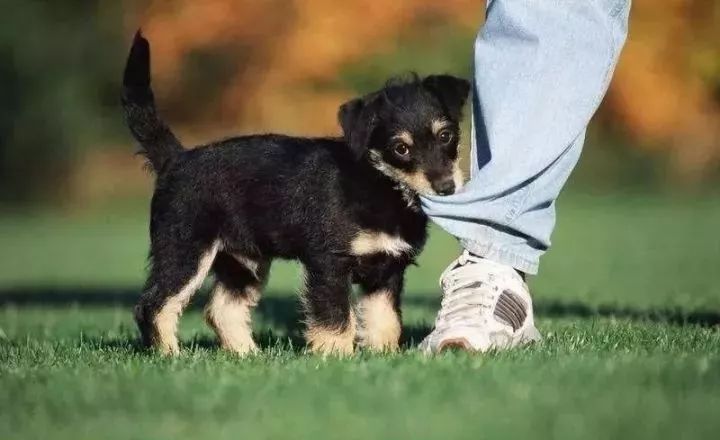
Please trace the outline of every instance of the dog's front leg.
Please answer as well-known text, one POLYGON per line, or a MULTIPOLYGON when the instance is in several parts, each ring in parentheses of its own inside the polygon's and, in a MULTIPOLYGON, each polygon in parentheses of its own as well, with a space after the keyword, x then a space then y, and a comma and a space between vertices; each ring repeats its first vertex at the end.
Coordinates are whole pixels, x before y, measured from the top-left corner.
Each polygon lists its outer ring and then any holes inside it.
POLYGON ((401 333, 401 321, 400 298, 403 287, 404 272, 406 265, 400 261, 388 260, 381 263, 363 275, 359 280, 363 293, 358 309, 360 322, 359 341, 361 346, 374 351, 394 351, 398 350, 401 333))
POLYGON ((306 291, 304 297, 307 327, 305 337, 311 351, 322 354, 351 355, 354 350, 354 343, 356 332, 356 319, 350 303, 350 262, 335 258, 306 263, 307 277, 306 291))

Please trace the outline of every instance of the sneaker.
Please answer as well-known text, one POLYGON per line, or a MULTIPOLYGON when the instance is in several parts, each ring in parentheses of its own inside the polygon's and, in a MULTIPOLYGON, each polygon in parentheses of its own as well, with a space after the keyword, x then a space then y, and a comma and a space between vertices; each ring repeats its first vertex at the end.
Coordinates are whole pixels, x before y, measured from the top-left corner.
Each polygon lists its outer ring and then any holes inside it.
POLYGON ((441 274, 441 286, 444 292, 440 311, 438 313, 433 331, 423 340, 419 347, 424 353, 436 353, 449 348, 458 348, 470 351, 484 352, 509 348, 540 340, 541 336, 534 324, 532 301, 529 290, 522 277, 511 267, 488 260, 465 251, 441 274))

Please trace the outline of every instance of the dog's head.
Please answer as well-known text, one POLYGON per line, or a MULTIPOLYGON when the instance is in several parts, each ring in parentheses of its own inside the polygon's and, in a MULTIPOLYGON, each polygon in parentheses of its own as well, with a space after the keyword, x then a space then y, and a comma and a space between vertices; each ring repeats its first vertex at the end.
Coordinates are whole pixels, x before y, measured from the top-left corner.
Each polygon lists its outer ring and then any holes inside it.
POLYGON ((339 111, 339 121, 349 147, 358 159, 370 161, 374 167, 403 186, 421 195, 452 195, 462 184, 462 174, 458 165, 458 147, 462 110, 470 91, 470 83, 463 79, 447 75, 434 75, 421 79, 416 77, 410 80, 390 82, 385 88, 361 98, 352 100, 342 105, 339 111))

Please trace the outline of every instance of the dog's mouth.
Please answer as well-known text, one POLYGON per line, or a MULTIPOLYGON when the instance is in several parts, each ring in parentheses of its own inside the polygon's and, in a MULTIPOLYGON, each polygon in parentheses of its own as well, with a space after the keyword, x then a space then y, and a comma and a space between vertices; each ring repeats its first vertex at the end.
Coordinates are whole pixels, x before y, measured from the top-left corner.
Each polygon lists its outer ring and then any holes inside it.
POLYGON ((464 175, 459 164, 459 160, 454 160, 450 174, 443 179, 440 179, 436 182, 432 183, 438 186, 434 188, 438 195, 451 195, 460 191, 464 184, 464 175))

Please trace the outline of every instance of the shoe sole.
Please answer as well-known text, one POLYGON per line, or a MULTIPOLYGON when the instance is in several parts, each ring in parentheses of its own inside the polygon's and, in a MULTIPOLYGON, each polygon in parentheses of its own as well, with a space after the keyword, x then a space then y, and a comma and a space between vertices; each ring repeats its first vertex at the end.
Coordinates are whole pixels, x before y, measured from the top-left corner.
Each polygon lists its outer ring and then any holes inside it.
POLYGON ((449 350, 461 350, 471 352, 477 351, 472 346, 466 339, 462 338, 453 338, 442 341, 438 346, 437 353, 449 350))
MULTIPOLYGON (((464 338, 450 338, 443 341, 437 347, 436 353, 440 353, 446 351, 455 351, 459 350, 468 352, 477 353, 482 351, 475 348, 464 338)), ((539 332, 533 327, 534 332, 531 333, 513 344, 501 347, 491 347, 488 351, 495 349, 510 349, 534 343, 539 341, 542 339, 539 332)))

